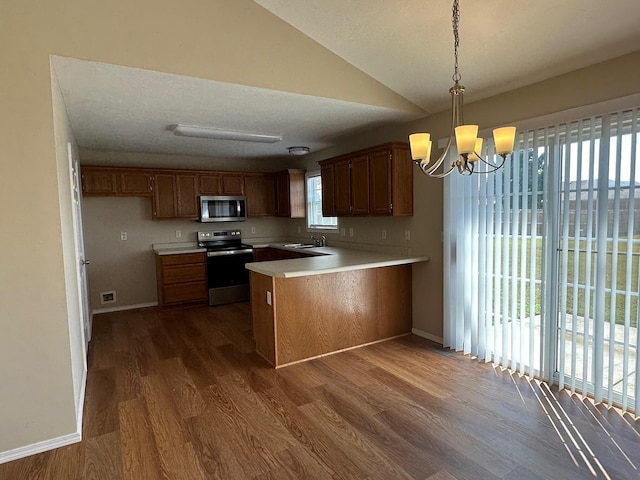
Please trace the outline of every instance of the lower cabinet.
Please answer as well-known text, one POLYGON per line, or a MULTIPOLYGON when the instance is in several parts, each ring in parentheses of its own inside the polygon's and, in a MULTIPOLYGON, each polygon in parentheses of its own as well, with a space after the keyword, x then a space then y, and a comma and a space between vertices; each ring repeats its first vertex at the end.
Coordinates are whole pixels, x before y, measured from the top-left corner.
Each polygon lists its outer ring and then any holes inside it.
POLYGON ((156 264, 158 299, 160 306, 167 306, 201 302, 206 302, 208 298, 208 292, 206 274, 206 253, 187 253, 185 254, 163 255, 156 255, 156 264))

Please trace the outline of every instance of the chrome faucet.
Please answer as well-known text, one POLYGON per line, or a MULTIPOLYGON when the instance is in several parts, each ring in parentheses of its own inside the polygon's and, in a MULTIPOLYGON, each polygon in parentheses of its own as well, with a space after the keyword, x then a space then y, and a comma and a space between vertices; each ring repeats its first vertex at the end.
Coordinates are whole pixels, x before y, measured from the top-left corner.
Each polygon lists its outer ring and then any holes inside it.
POLYGON ((326 236, 322 234, 321 239, 317 239, 315 236, 311 236, 311 240, 313 241, 314 246, 319 247, 325 247, 326 245, 326 236))

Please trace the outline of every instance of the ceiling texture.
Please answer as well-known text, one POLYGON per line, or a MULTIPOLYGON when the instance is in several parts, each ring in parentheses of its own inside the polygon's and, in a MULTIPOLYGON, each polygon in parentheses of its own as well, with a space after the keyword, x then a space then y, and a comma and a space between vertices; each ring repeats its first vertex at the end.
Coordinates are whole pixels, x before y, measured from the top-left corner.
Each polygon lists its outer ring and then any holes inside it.
MULTIPOLYGON (((299 31, 411 103, 412 109, 392 108, 213 81, 54 56, 53 63, 76 140, 83 149, 193 155, 235 159, 283 158, 289 146, 304 145, 316 152, 328 147, 344 136, 375 127, 403 123, 448 109, 453 69, 453 42, 450 0, 254 0, 259 5, 299 31), (170 132, 169 126, 178 123, 283 135, 283 141, 271 144, 178 137, 170 132)), ((640 9, 637 0, 489 0, 479 1, 461 0, 459 67, 467 103, 485 98, 616 57, 640 50, 640 9)))

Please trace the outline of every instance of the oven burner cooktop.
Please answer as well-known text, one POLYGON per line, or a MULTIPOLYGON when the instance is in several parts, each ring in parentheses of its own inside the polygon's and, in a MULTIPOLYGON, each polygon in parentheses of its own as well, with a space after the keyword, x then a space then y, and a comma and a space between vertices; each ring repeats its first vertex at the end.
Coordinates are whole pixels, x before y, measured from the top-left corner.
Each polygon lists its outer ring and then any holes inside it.
POLYGON ((208 252, 217 251, 228 251, 242 249, 252 249, 252 247, 242 243, 240 230, 227 230, 225 231, 205 231, 197 233, 199 247, 206 248, 208 252))
POLYGON ((197 233, 198 246, 207 249, 207 280, 209 291, 209 305, 218 305, 226 303, 248 301, 250 292, 249 287, 249 273, 245 268, 245 263, 253 261, 253 248, 242 243, 240 230, 228 230, 226 231, 205 231, 197 233))

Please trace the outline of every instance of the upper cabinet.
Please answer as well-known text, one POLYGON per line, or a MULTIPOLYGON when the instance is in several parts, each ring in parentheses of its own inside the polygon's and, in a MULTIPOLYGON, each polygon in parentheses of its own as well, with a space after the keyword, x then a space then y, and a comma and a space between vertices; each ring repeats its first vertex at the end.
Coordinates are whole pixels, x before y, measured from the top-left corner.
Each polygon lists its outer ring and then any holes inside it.
POLYGON ((276 173, 276 214, 281 217, 298 218, 305 218, 306 214, 305 179, 305 170, 294 169, 290 169, 276 173))
POLYGON ((222 175, 218 173, 213 173, 211 174, 208 173, 204 174, 198 174, 199 194, 202 195, 220 195, 222 192, 222 175))
POLYGON ((333 163, 330 163, 321 165, 321 177, 322 199, 322 208, 323 216, 328 217, 333 217, 337 216, 336 212, 335 191, 335 172, 333 163))
POLYGON ((177 187, 175 174, 155 174, 153 180, 153 219, 171 219, 177 217, 177 187))
POLYGON ((351 181, 350 168, 351 164, 349 159, 339 159, 333 162, 334 174, 334 201, 335 205, 334 209, 336 216, 346 216, 351 215, 352 208, 351 201, 351 181))
POLYGON ((198 176, 199 195, 223 195, 236 196, 245 194, 244 175, 239 173, 213 172, 201 172, 198 176))
POLYGON ((321 167, 323 198, 323 215, 328 216, 396 216, 413 215, 413 173, 408 144, 403 143, 389 143, 319 162, 321 167))
POLYGON ((247 215, 251 217, 260 216, 275 216, 276 202, 275 179, 273 174, 267 174, 255 173, 253 174, 245 174, 244 181, 244 186, 246 191, 247 207, 247 215))
POLYGON ((197 219, 198 216, 197 191, 198 178, 196 174, 189 174, 180 172, 157 173, 153 175, 154 188, 153 189, 153 219, 174 219, 178 218, 189 219, 197 219))
POLYGON ((152 191, 151 176, 148 171, 140 170, 130 170, 122 168, 110 167, 91 166, 89 167, 82 167, 82 190, 84 195, 104 196, 115 195, 151 196, 152 191))
POLYGON ((244 176, 241 174, 226 174, 226 173, 222 175, 222 195, 244 195, 245 193, 244 176))
POLYGON ((252 216, 279 216, 304 219, 306 211, 305 184, 305 171, 293 169, 275 173, 231 172, 191 170, 151 169, 124 167, 82 166, 82 186, 83 194, 89 196, 147 196, 152 198, 152 211, 153 219, 186 219, 197 220, 199 214, 198 197, 204 195, 247 196, 247 215, 252 216))

